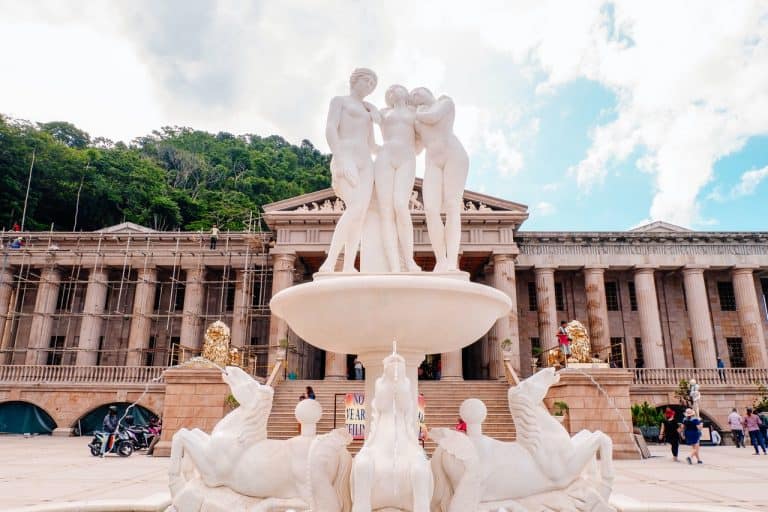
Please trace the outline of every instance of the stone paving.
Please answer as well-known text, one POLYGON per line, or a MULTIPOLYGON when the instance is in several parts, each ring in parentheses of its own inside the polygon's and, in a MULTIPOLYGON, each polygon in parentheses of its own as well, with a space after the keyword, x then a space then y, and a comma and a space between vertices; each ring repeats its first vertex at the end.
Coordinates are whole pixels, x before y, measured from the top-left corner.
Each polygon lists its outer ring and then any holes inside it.
MULTIPOLYGON (((115 499, 156 502, 167 494, 167 473, 168 459, 147 457, 141 451, 127 458, 109 455, 103 459, 92 457, 87 447, 90 438, 69 438, 0 436, 0 512, 26 506, 89 500, 106 500, 115 499)), ((628 500, 662 502, 694 505, 688 510, 703 510, 709 505, 729 506, 739 510, 768 511, 768 456, 754 456, 751 447, 740 449, 730 447, 702 447, 703 464, 690 466, 684 462, 674 463, 665 446, 650 446, 654 457, 644 461, 616 460, 617 474, 614 491, 628 500)), ((688 452, 688 447, 680 447, 683 458, 688 452)))

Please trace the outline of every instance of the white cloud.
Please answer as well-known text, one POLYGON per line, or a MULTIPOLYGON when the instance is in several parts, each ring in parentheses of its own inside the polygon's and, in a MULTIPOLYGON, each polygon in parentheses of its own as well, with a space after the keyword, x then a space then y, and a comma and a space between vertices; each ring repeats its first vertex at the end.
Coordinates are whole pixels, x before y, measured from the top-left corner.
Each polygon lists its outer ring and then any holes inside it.
POLYGON ((381 105, 387 84, 424 85, 453 97, 457 105, 456 131, 475 161, 508 177, 524 172, 525 149, 539 135, 535 107, 529 99, 535 89, 543 99, 562 85, 579 78, 597 81, 617 95, 616 117, 592 128, 590 149, 572 171, 582 191, 599 184, 616 164, 635 157, 637 168, 655 176, 655 193, 648 216, 686 225, 704 222, 699 216, 700 191, 712 178, 714 162, 740 149, 751 136, 768 133, 768 5, 764 2, 732 1, 681 2, 584 0, 579 2, 489 0, 481 8, 466 2, 321 3, 314 0, 221 3, 210 0, 121 2, 30 0, 0 3, 0 48, 13 50, 0 52, 0 112, 33 120, 68 119, 95 135, 127 140, 165 124, 188 125, 212 131, 278 133, 295 142, 307 138, 324 150, 324 120, 329 97, 346 92, 348 72, 360 65, 374 67, 381 83, 371 100, 381 105))
POLYGON ((557 210, 556 206, 550 202, 542 201, 535 205, 532 210, 532 215, 549 216, 555 214, 557 210))
POLYGON ((761 182, 768 177, 768 166, 767 166, 760 169, 748 171, 742 174, 740 181, 731 191, 731 197, 739 197, 753 194, 761 182))

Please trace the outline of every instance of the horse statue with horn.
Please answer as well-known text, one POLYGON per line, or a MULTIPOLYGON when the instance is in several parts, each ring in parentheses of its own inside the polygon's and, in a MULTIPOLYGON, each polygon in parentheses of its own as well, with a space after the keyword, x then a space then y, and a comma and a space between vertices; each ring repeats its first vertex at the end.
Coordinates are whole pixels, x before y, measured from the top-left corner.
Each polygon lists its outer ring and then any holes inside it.
POLYGON ((286 440, 267 440, 267 423, 271 409, 274 391, 271 386, 260 384, 240 368, 228 366, 223 376, 239 406, 216 424, 210 435, 198 429, 181 429, 173 436, 169 472, 172 505, 168 509, 180 512, 224 512, 234 510, 253 512, 311 511, 348 512, 351 508, 349 477, 352 460, 346 448, 352 437, 342 428, 320 436, 315 435, 315 426, 323 412, 318 402, 309 400, 299 403, 296 414, 302 425, 302 435, 286 440))
POLYGON ((514 512, 549 510, 555 511, 606 512, 615 510, 608 502, 614 477, 611 438, 601 432, 581 431, 572 437, 542 404, 550 386, 560 381, 553 368, 547 368, 522 381, 508 391, 509 406, 516 429, 517 442, 504 442, 482 435, 481 423, 485 418, 485 406, 481 402, 467 418, 462 404, 462 416, 468 426, 466 435, 449 429, 433 429, 429 434, 439 445, 432 459, 432 469, 436 479, 432 510, 442 512, 494 511, 502 509, 514 512))

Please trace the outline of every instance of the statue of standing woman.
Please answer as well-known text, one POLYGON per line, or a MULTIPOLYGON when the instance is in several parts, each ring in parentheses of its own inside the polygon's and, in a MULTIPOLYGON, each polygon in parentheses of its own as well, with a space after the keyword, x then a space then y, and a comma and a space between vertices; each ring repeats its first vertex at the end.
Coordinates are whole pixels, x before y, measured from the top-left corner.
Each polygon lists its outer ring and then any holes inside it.
POLYGON ((416 116, 413 107, 408 104, 408 91, 403 85, 392 85, 387 90, 385 96, 387 107, 381 111, 380 124, 383 143, 377 154, 374 168, 375 182, 375 191, 382 231, 382 242, 390 272, 401 272, 401 258, 408 272, 417 272, 421 270, 414 260, 413 253, 413 228, 409 206, 415 177, 417 146, 415 127, 416 116))
POLYGON ((333 272, 337 260, 343 248, 344 254, 343 272, 356 272, 354 265, 360 242, 363 225, 372 195, 374 179, 373 161, 371 155, 377 152, 372 124, 378 112, 372 105, 364 101, 365 97, 372 93, 377 84, 377 76, 372 70, 364 68, 355 69, 350 78, 350 95, 334 97, 331 101, 326 125, 326 138, 332 153, 331 165, 332 185, 335 193, 343 200, 346 207, 334 231, 327 258, 320 268, 319 272, 333 272))
POLYGON ((436 99, 428 89, 420 87, 413 90, 410 95, 411 104, 417 106, 416 117, 416 131, 426 150, 426 163, 423 184, 423 204, 429 236, 436 259, 435 272, 457 271, 461 229, 461 212, 463 208, 462 198, 468 172, 469 158, 463 146, 453 132, 455 113, 455 107, 451 98, 443 95, 436 99), (444 225, 440 213, 445 213, 446 219, 444 225))

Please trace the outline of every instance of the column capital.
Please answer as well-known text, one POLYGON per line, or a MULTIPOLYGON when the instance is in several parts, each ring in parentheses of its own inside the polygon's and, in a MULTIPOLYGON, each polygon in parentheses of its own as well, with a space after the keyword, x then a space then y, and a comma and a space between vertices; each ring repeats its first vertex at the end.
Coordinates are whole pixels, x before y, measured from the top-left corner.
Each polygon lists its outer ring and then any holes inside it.
POLYGON ((556 270, 556 266, 535 266, 533 271, 537 274, 545 274, 549 273, 553 274, 556 270))
POLYGON ((752 275, 759 267, 756 265, 741 265, 732 267, 732 275, 742 275, 747 274, 752 275))
POLYGON ((634 268, 635 274, 654 274, 657 269, 657 266, 651 265, 636 265, 634 268))
POLYGON ((506 253, 497 253, 493 252, 491 259, 494 265, 506 262, 515 263, 516 254, 506 253))
POLYGON ((273 272, 278 271, 293 271, 295 266, 295 262, 297 258, 296 253, 271 253, 273 264, 273 272))
POLYGON ((520 254, 520 250, 516 243, 511 246, 506 246, 502 249, 494 249, 492 253, 494 257, 498 255, 507 256, 514 258, 520 254))
POLYGON ((709 266, 705 265, 687 265, 681 269, 684 274, 703 274, 704 271, 709 269, 709 266))
POLYGON ((597 273, 604 274, 609 267, 609 265, 605 264, 589 264, 585 265, 583 271, 586 273, 597 273))

